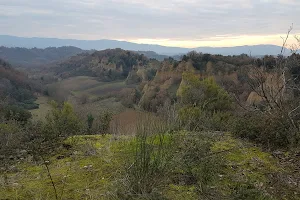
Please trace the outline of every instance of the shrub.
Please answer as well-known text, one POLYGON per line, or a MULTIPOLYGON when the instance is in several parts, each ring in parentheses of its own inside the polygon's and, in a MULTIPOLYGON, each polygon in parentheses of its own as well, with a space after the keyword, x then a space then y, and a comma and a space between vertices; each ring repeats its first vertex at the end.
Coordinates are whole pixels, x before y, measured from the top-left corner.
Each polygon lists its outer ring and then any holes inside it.
POLYGON ((231 98, 227 92, 217 84, 213 78, 208 78, 201 80, 195 75, 187 73, 183 73, 183 81, 181 85, 179 90, 178 95, 181 99, 181 107, 179 110, 179 116, 183 125, 189 130, 226 130, 227 123, 230 118, 230 113, 227 111, 230 111, 232 107, 232 102, 231 98))
POLYGON ((67 102, 65 102, 61 108, 55 101, 50 102, 52 109, 50 113, 46 116, 46 125, 45 123, 46 128, 45 129, 51 133, 61 137, 72 136, 70 135, 80 134, 82 126, 82 124, 80 120, 76 114, 75 113, 71 104, 67 102))
POLYGON ((203 197, 207 194, 211 192, 211 186, 218 177, 217 174, 221 172, 222 168, 222 161, 220 155, 211 153, 211 149, 213 142, 213 137, 210 137, 209 134, 201 133, 187 133, 183 135, 179 135, 179 139, 178 137, 177 140, 181 141, 177 143, 179 151, 178 150, 173 160, 174 164, 173 174, 171 176, 173 180, 173 183, 183 185, 195 185, 198 196, 203 197))
POLYGON ((92 129, 94 120, 94 118, 92 114, 88 114, 87 117, 88 132, 90 133, 92 129))
POLYGON ((29 111, 22 108, 18 106, 7 106, 4 110, 4 118, 7 120, 15 120, 20 122, 25 123, 32 117, 31 113, 29 111))
POLYGON ((217 85, 216 81, 212 77, 201 80, 195 75, 187 73, 183 73, 183 83, 180 88, 181 92, 179 95, 181 98, 182 103, 200 107, 203 109, 208 110, 214 111, 219 110, 221 111, 230 109, 232 105, 232 101, 229 95, 224 89, 217 85))
POLYGON ((35 103, 31 103, 27 104, 19 104, 22 105, 23 108, 29 110, 38 109, 39 107, 39 105, 35 103))
POLYGON ((118 194, 119 199, 163 199, 163 193, 162 195, 163 188, 168 184, 168 175, 170 172, 171 167, 172 155, 176 146, 172 137, 172 135, 166 133, 166 127, 156 117, 149 115, 139 119, 139 122, 137 126, 137 133, 134 140, 131 144, 130 158, 128 164, 125 169, 125 175, 120 182, 118 194))
POLYGON ((125 88, 121 90, 118 96, 118 100, 126 107, 130 108, 134 107, 134 103, 135 105, 138 101, 138 99, 139 99, 137 90, 133 88, 125 88))
POLYGON ((17 121, 7 121, 4 123, 0 123, 0 155, 3 155, 7 157, 7 158, 11 156, 15 156, 17 152, 16 153, 16 149, 20 148, 22 144, 22 139, 24 136, 24 134, 20 125, 17 121))
POLYGON ((230 112, 226 112, 216 111, 215 112, 204 110, 198 107, 189 106, 185 106, 179 109, 179 117, 183 126, 185 129, 190 130, 195 130, 200 131, 204 130, 213 131, 223 131, 228 130, 228 124, 232 117, 232 115, 230 112))
POLYGON ((297 146, 300 142, 300 138, 299 131, 291 126, 288 116, 283 116, 279 114, 270 114, 259 112, 261 113, 253 112, 249 112, 244 115, 236 118, 235 122, 234 122, 232 127, 232 131, 236 136, 252 140, 261 144, 268 148, 281 148, 297 146))
POLYGON ((100 133, 103 134, 107 134, 109 130, 110 120, 111 122, 112 117, 112 113, 107 111, 106 111, 102 113, 101 113, 99 117, 99 123, 100 123, 98 128, 100 133))

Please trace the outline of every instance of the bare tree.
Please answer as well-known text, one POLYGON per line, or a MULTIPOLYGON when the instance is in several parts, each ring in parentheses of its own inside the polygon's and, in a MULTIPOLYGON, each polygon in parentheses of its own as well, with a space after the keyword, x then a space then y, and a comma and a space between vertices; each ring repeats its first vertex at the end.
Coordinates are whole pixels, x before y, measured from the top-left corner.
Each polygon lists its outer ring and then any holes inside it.
MULTIPOLYGON (((299 59, 299 57, 293 55, 285 58, 285 50, 287 46, 287 42, 290 36, 293 27, 291 26, 288 30, 286 37, 282 37, 282 47, 279 55, 275 57, 276 61, 275 65, 271 67, 261 66, 253 66, 248 68, 247 73, 247 82, 251 89, 252 93, 255 93, 260 99, 260 110, 264 114, 280 117, 285 120, 286 118, 290 126, 289 130, 293 132, 298 134, 300 130, 299 118, 300 114, 300 102, 299 98, 300 90, 299 84, 296 80, 299 78, 299 74, 295 74, 291 73, 292 69, 295 65, 294 59, 299 59)), ((296 44, 291 46, 291 52, 293 53, 297 52, 299 46, 299 41, 298 37, 294 37, 297 39, 298 44, 296 44)))

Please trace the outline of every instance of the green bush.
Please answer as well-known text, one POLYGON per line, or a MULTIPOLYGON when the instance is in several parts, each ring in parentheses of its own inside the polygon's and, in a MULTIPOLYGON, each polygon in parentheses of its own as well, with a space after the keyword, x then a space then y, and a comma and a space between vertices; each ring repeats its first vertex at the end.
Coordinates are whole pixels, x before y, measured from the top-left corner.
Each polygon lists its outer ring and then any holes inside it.
POLYGON ((211 192, 211 186, 215 181, 218 177, 217 174, 221 172, 222 168, 220 155, 216 154, 211 154, 211 149, 213 142, 213 137, 200 133, 188 133, 187 135, 183 135, 178 138, 181 141, 177 144, 179 150, 174 157, 174 166, 175 168, 171 171, 175 172, 172 175, 173 183, 183 185, 193 185, 196 187, 196 191, 198 195, 203 197, 207 194, 211 192))
POLYGON ((164 199, 162 192, 168 183, 169 180, 168 175, 170 173, 173 154, 176 147, 172 135, 166 133, 164 129, 167 128, 150 115, 149 116, 141 117, 138 125, 137 126, 137 133, 131 145, 128 161, 125 167, 125 173, 117 186, 118 190, 117 194, 119 199, 164 199))
POLYGON ((21 107, 27 110, 38 109, 39 107, 39 105, 33 102, 28 102, 30 103, 17 103, 17 106, 21 107))
POLYGON ((188 73, 183 73, 183 81, 179 89, 178 95, 181 99, 181 108, 179 108, 179 117, 184 127, 189 130, 226 130, 228 121, 231 116, 229 112, 232 107, 232 100, 228 93, 224 89, 217 85, 217 84, 213 78, 208 78, 201 80, 195 75, 188 73))
POLYGON ((92 114, 88 114, 87 117, 88 132, 90 133, 92 129, 94 120, 95 119, 92 114))
POLYGON ((284 148, 296 146, 300 143, 300 136, 298 130, 292 127, 288 117, 280 115, 279 113, 275 114, 261 113, 253 112, 249 112, 242 116, 237 117, 235 121, 232 126, 232 131, 236 136, 248 139, 261 144, 268 148, 284 148))
POLYGON ((15 120, 20 122, 25 123, 32 117, 31 113, 27 110, 24 109, 24 108, 17 106, 13 105, 15 106, 8 106, 5 108, 4 109, 3 114, 5 119, 8 120, 15 120))
POLYGON ((229 112, 215 111, 215 112, 204 110, 199 107, 187 106, 185 106, 179 109, 179 117, 183 126, 185 129, 190 130, 197 130, 197 131, 205 130, 214 131, 212 130, 219 131, 223 131, 228 130, 228 124, 232 117, 232 114, 229 112))
POLYGON ((45 131, 49 131, 49 133, 54 134, 55 137, 59 136, 60 137, 64 137, 73 135, 80 134, 82 130, 82 123, 79 118, 75 113, 73 108, 71 104, 67 102, 64 103, 62 107, 58 106, 60 105, 53 101, 51 103, 52 109, 48 115, 46 116, 45 131))
POLYGON ((151 196, 155 194, 157 199, 160 195, 156 194, 156 190, 160 190, 164 186, 167 179, 165 176, 168 174, 168 169, 170 162, 171 155, 170 154, 170 136, 165 135, 161 134, 154 136, 148 136, 144 135, 138 135, 136 139, 135 150, 134 162, 132 166, 128 168, 127 172, 128 180, 129 187, 133 194, 137 194, 142 197, 147 197, 151 196))
POLYGON ((72 107, 68 102, 61 106, 54 102, 51 102, 52 108, 45 121, 33 122, 29 121, 30 113, 26 110, 19 107, 13 106, 6 107, 4 115, 5 116, 4 121, 0 122, 0 155, 5 155, 6 163, 7 163, 11 160, 7 158, 13 157, 12 161, 16 160, 15 158, 19 156, 18 151, 21 150, 25 150, 38 159, 57 151, 66 137, 77 134, 81 134, 82 124, 78 117, 75 114, 72 107))
POLYGON ((183 83, 180 87, 180 92, 179 96, 181 97, 181 102, 186 105, 186 104, 195 106, 199 107, 204 110, 215 111, 222 111, 231 109, 232 105, 232 100, 229 94, 221 87, 220 87, 212 77, 201 80, 195 75, 188 73, 183 73, 183 83))
MULTIPOLYGON (((15 156, 16 154, 16 149, 20 148, 22 145, 22 138, 24 137, 24 133, 22 130, 22 126, 16 121, 7 121, 4 123, 0 123, 0 155, 4 155, 8 158, 10 156, 15 156)), ((4 164, 6 163, 1 163, 4 164)))
POLYGON ((107 134, 109 132, 109 128, 110 122, 112 119, 112 113, 108 111, 104 111, 106 112, 101 113, 99 117, 99 124, 100 122, 98 129, 98 131, 102 134, 107 134))

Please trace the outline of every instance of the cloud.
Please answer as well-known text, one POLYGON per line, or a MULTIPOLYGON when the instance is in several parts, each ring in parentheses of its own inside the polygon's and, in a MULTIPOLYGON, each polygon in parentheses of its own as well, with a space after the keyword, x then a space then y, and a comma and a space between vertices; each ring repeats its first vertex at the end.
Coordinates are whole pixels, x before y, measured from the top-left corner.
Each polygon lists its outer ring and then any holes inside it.
MULTIPOLYGON (((213 45, 224 40, 233 41, 235 37, 261 37, 259 38, 284 34, 290 25, 294 23, 294 33, 300 33, 300 25, 296 24, 300 16, 300 1, 296 0, 179 0, 69 0, 49 0, 45 1, 37 0, 0 0, 0 24, 1 34, 24 36, 52 37, 84 39, 118 39, 134 41, 156 41, 162 44, 167 42, 184 46, 184 42, 201 41, 211 42, 213 45)), ((263 38, 257 41, 262 42, 263 38)))

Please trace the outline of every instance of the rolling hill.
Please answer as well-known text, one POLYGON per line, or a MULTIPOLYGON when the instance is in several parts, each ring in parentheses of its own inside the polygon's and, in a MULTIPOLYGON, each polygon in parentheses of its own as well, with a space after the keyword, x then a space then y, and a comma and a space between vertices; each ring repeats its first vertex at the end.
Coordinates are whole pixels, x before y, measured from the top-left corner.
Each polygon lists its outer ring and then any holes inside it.
POLYGON ((59 47, 49 47, 44 49, 34 48, 29 49, 25 48, 15 47, 8 48, 8 47, 1 46, 0 49, 0 58, 6 60, 16 66, 29 67, 43 66, 53 62, 61 61, 70 57, 81 53, 88 52, 76 47, 67 46, 59 47))
MULTIPOLYGON (((0 46, 0 58, 9 62, 14 66, 24 68, 28 68, 43 67, 55 64, 55 63, 64 61, 73 56, 80 54, 90 54, 94 52, 94 50, 83 50, 79 48, 71 46, 55 47, 49 47, 44 49, 36 48, 30 48, 30 49, 22 47, 23 48, 17 47, 8 47, 0 46)), ((159 61, 162 61, 170 56, 162 55, 158 54, 152 51, 136 51, 137 54, 142 54, 150 59, 155 59, 159 61)))
MULTIPOLYGON (((35 99, 34 93, 39 85, 34 85, 32 81, 28 79, 28 77, 23 73, 16 70, 8 63, 0 59, 0 103, 2 103, 2 102, 10 104, 18 105, 25 108, 31 108, 33 105, 34 107, 33 102, 35 99)), ((1 104, 0 104, 0 108, 1 108, 1 104)))
POLYGON ((65 79, 69 77, 80 76, 85 76, 98 77, 99 80, 104 81, 125 80, 131 72, 139 69, 140 68, 149 68, 150 70, 159 66, 159 61, 155 60, 151 60, 142 54, 139 54, 131 51, 127 51, 120 49, 108 49, 103 51, 97 51, 91 54, 82 54, 74 56, 69 59, 62 62, 58 63, 53 67, 46 69, 46 72, 51 72, 57 77, 65 79))

